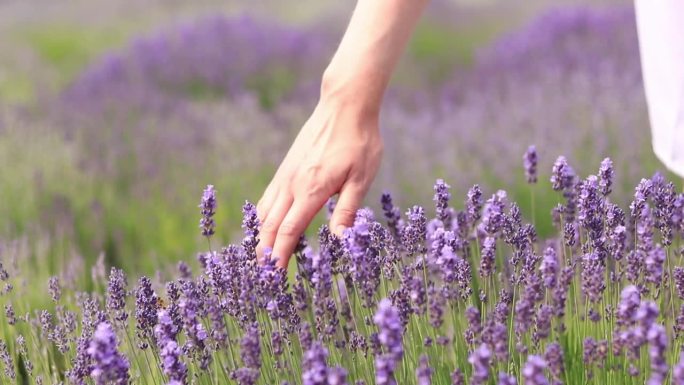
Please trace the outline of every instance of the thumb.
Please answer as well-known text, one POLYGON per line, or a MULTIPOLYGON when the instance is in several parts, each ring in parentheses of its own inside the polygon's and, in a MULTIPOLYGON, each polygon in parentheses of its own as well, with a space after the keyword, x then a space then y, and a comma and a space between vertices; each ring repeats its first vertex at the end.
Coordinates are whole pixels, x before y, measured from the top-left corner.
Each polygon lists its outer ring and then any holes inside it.
POLYGON ((330 221, 330 228, 332 232, 338 236, 342 236, 345 229, 353 226, 357 211, 364 197, 364 190, 354 186, 349 185, 344 187, 341 191, 330 221))

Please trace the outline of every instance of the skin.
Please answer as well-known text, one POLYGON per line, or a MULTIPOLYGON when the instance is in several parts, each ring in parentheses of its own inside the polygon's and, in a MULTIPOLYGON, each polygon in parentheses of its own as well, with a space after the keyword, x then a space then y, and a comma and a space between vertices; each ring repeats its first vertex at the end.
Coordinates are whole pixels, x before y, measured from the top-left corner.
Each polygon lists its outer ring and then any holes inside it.
POLYGON ((358 0, 357 4, 341 43, 323 75, 320 98, 312 114, 302 128, 257 205, 257 213, 262 224, 258 249, 259 255, 263 256, 264 250, 271 248, 273 257, 278 259, 277 265, 286 268, 300 236, 330 197, 340 194, 330 222, 330 229, 338 235, 353 224, 355 216, 379 168, 384 145, 379 131, 379 115, 383 97, 393 71, 428 0, 358 0))

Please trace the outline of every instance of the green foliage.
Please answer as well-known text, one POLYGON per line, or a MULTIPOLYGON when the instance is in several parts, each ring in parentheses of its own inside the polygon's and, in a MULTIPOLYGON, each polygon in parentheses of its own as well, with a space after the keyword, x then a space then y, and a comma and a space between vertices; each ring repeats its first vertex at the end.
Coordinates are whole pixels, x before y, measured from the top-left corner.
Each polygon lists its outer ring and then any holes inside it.
POLYGON ((99 29, 67 24, 42 24, 35 26, 29 26, 15 33, 18 40, 24 41, 51 67, 59 73, 60 83, 64 84, 70 80, 90 61, 97 55, 123 42, 123 33, 114 29, 99 29))

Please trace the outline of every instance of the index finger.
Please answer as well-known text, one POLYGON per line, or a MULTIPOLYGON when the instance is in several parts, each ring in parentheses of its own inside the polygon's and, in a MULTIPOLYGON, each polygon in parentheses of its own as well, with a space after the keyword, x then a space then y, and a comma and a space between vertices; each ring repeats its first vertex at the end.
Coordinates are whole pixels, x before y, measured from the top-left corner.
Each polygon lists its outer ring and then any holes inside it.
POLYGON ((315 199, 317 200, 296 198, 293 204, 283 220, 277 234, 272 255, 278 258, 277 266, 287 268, 290 257, 298 242, 301 235, 306 229, 315 216, 325 203, 325 199, 315 199))

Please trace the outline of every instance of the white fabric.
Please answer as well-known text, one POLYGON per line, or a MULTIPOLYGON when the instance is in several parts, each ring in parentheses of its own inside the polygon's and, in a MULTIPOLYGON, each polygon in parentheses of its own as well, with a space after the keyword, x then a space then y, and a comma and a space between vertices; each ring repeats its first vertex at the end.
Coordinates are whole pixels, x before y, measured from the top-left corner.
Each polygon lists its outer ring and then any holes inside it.
POLYGON ((669 169, 684 178, 684 0, 635 0, 642 69, 651 127, 653 148, 656 155, 669 169))

